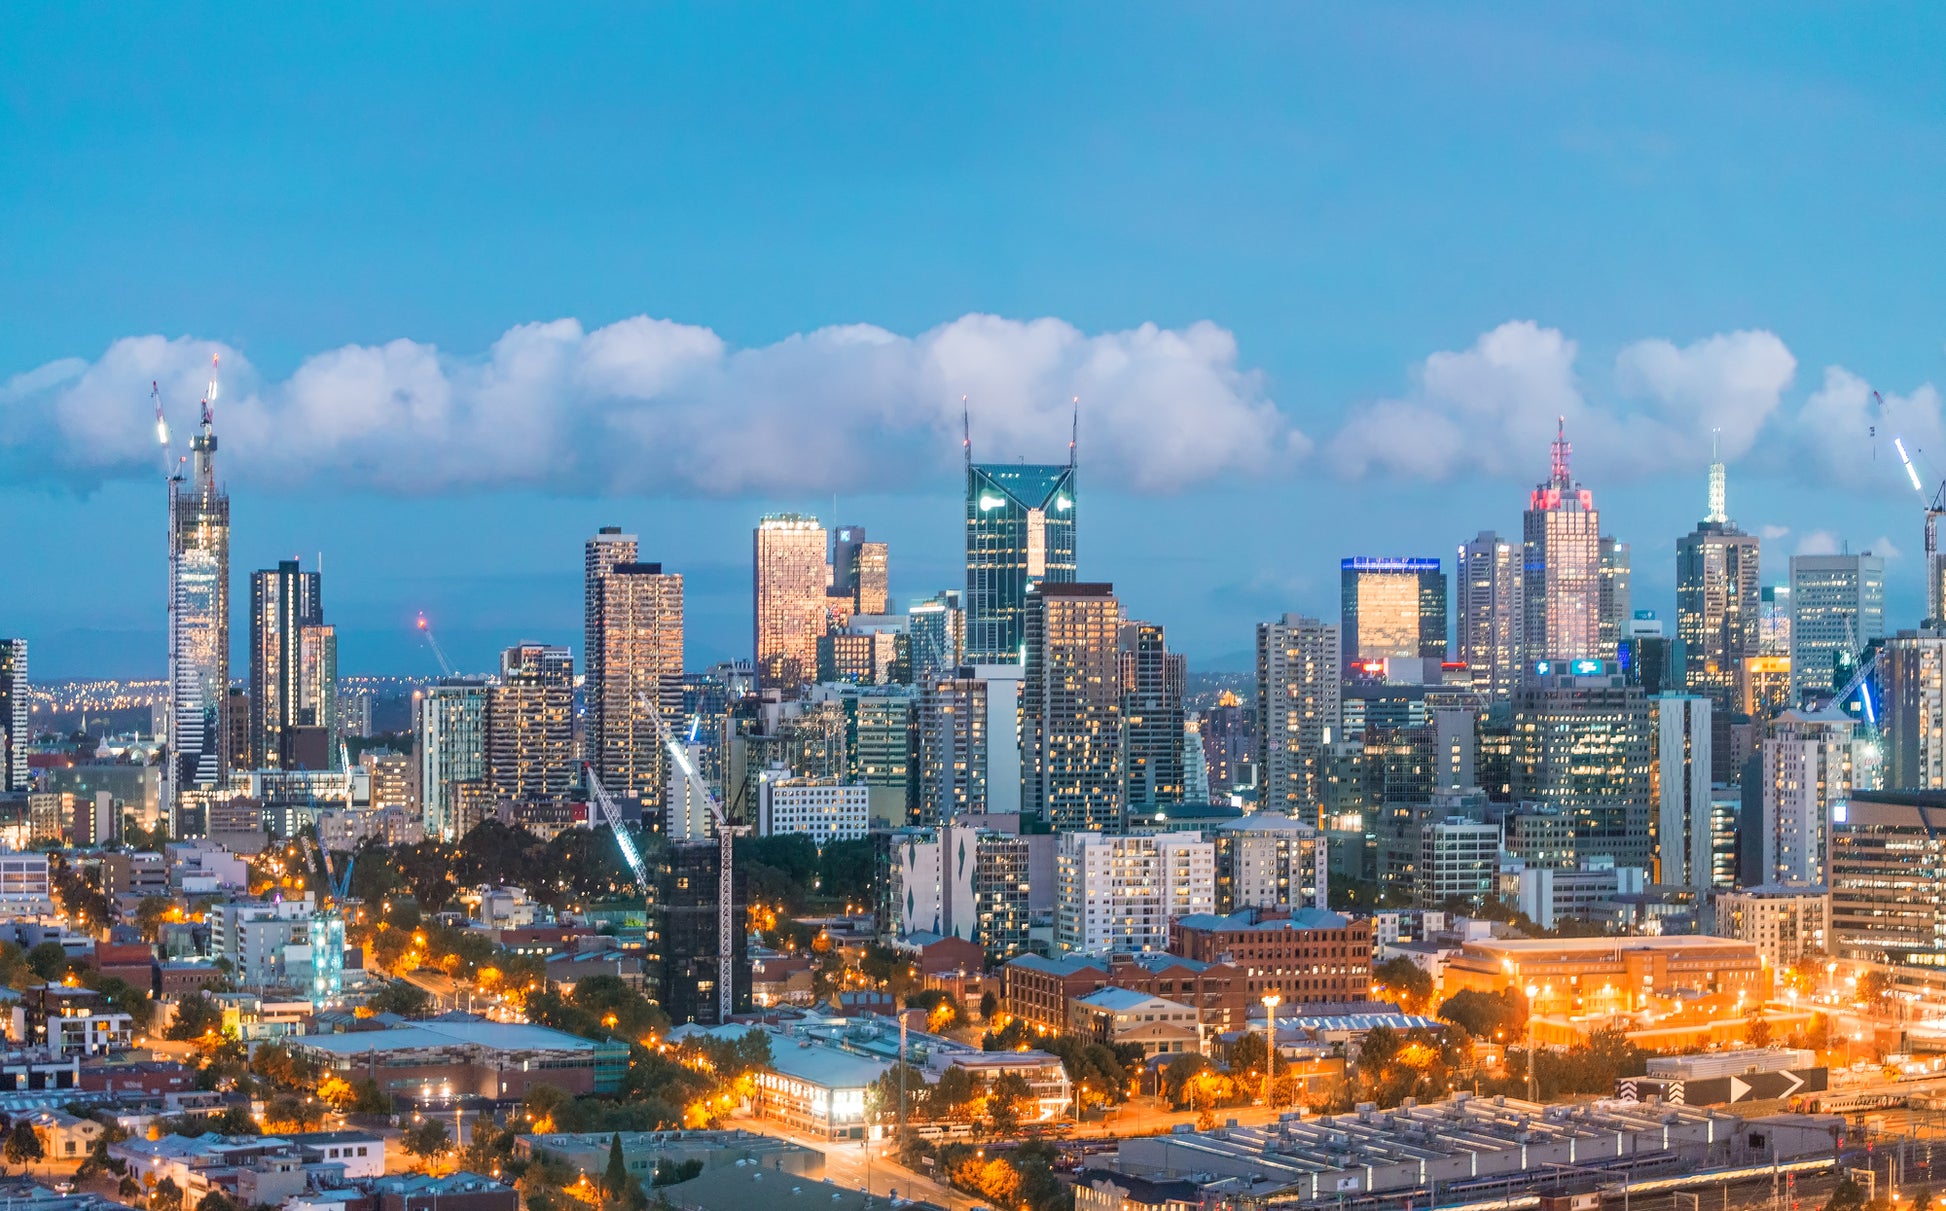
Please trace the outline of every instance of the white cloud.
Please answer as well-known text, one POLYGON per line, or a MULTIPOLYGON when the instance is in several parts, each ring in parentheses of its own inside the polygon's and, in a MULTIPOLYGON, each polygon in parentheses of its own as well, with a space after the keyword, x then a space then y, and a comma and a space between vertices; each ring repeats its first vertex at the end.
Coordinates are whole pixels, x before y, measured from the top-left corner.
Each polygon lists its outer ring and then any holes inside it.
POLYGON ((934 478, 958 459, 961 396, 970 397, 976 457, 1056 461, 1066 456, 1073 397, 1081 397, 1080 460, 1088 480, 1143 492, 1172 492, 1222 476, 1284 470, 1309 451, 1310 442, 1264 393, 1261 376, 1239 366, 1235 338, 1212 323, 1087 334, 1058 319, 1019 321, 975 313, 909 338, 867 324, 824 328, 758 348, 734 349, 709 329, 639 316, 588 332, 573 318, 517 326, 480 356, 455 356, 409 340, 328 350, 307 358, 284 380, 269 380, 233 348, 202 340, 145 336, 120 339, 93 362, 65 358, 0 383, 0 454, 18 477, 85 480, 143 474, 160 466, 148 404, 150 379, 159 382, 179 438, 204 390, 211 354, 222 354, 223 387, 216 411, 223 473, 231 481, 283 487, 321 480, 400 494, 507 485, 578 494, 742 495, 910 486, 934 478))
POLYGON ((1781 340, 1769 332, 1749 331, 1718 335, 1681 347, 1664 340, 1640 341, 1619 351, 1610 376, 1615 402, 1591 401, 1577 370, 1578 346, 1558 330, 1515 320, 1486 333, 1465 351, 1434 353, 1417 370, 1415 388, 1404 397, 1355 406, 1332 442, 1333 464, 1352 477, 1377 470, 1438 480, 1464 474, 1544 479, 1556 417, 1564 418, 1578 473, 1590 479, 1643 478, 1703 465, 1708 460, 1712 431, 1720 429, 1723 455, 1734 459, 1750 449, 1777 410, 1797 364, 1781 340))
POLYGON ((1887 535, 1881 535, 1869 545, 1868 549, 1871 553, 1888 560, 1897 560, 1903 558, 1903 552, 1887 535))
POLYGON ((1800 536, 1794 552, 1797 555, 1819 555, 1838 554, 1842 548, 1839 538, 1830 531, 1820 529, 1806 532, 1800 536))
POLYGON ((1759 533, 1762 539, 1767 542, 1776 542, 1791 534, 1791 527, 1777 524, 1764 524, 1759 529, 1759 533))

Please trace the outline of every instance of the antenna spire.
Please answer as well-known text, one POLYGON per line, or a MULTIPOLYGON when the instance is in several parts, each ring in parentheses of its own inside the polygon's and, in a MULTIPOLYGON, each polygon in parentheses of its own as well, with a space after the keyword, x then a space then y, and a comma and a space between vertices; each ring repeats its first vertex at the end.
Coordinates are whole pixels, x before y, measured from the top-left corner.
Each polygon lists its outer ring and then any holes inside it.
POLYGON ((1710 523, 1724 523, 1728 522, 1726 491, 1726 467, 1720 456, 1720 429, 1712 429, 1712 456, 1708 476, 1708 510, 1704 521, 1710 523))
POLYGON ((1565 417, 1560 415, 1557 419, 1557 436, 1551 447, 1551 478, 1555 486, 1565 489, 1571 487, 1570 460, 1572 447, 1565 437, 1565 417))
POLYGON ((970 470, 971 464, 970 413, 967 396, 963 394, 962 399, 963 445, 963 454, 965 463, 970 470))
POLYGON ((1078 437, 1078 412, 1079 398, 1077 394, 1072 400, 1071 438, 1069 447, 1070 455, 1070 470, 1074 469, 1076 465, 1078 437))

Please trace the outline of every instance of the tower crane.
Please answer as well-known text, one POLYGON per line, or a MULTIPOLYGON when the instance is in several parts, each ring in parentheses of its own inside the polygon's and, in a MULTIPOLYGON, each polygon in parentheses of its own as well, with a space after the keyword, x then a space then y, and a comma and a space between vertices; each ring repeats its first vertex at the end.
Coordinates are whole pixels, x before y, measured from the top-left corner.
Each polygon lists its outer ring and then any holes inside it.
POLYGON ((416 624, 418 630, 423 634, 435 657, 443 675, 450 678, 456 676, 454 668, 441 649, 423 612, 419 612, 416 624))
MULTIPOLYGON (((733 846, 735 836, 748 830, 743 826, 732 825, 713 791, 691 761, 687 751, 674 734, 662 712, 652 707, 649 712, 655 721, 660 741, 693 793, 699 796, 708 808, 717 836, 719 847, 718 897, 718 1024, 727 1023, 734 1010, 736 920, 733 887, 733 846)), ((622 821, 619 808, 589 763, 583 766, 592 798, 615 834, 622 854, 645 894, 651 889, 646 865, 622 821)))
POLYGON ((1939 625, 1946 616, 1946 559, 1942 559, 1937 549, 1939 517, 1946 514, 1946 479, 1939 486, 1928 502, 1923 483, 1900 437, 1895 439, 1895 445, 1909 480, 1925 505, 1924 546, 1928 601, 1926 626, 1939 625))
POLYGON ((318 1005, 329 1004, 342 995, 346 908, 350 896, 350 885, 355 867, 356 852, 351 853, 341 878, 335 871, 328 848, 320 841, 314 848, 309 833, 299 833, 299 842, 306 856, 306 866, 320 865, 324 878, 312 924, 313 1002, 318 1005))

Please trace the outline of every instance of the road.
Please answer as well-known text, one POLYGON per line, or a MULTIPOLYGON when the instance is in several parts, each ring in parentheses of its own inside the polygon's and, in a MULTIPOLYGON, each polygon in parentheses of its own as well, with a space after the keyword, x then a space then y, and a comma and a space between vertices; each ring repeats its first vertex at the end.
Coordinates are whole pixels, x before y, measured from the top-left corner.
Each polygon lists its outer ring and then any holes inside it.
POLYGON ((891 1141, 829 1141, 792 1130, 770 1120, 736 1115, 732 1124, 753 1132, 783 1138, 825 1154, 824 1179, 847 1189, 863 1190, 875 1196, 921 1199, 955 1211, 968 1211, 985 1203, 904 1168, 888 1155, 892 1149, 891 1141))

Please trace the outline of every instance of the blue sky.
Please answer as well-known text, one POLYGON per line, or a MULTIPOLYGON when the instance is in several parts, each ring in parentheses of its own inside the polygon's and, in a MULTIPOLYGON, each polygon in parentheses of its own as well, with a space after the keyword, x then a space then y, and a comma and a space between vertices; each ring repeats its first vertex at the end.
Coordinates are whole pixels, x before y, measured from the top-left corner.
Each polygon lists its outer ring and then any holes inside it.
POLYGON ((496 645, 524 637, 579 640, 579 542, 599 524, 622 524, 690 580, 690 658, 699 664, 747 647, 749 526, 765 508, 803 508, 890 539, 895 594, 918 597, 957 579, 957 395, 971 393, 981 454, 1059 458, 1068 395, 1083 392, 1081 563, 1205 666, 1233 662, 1260 616, 1336 610, 1336 559, 1350 553, 1441 554, 1483 527, 1513 533, 1560 411, 1610 530, 1635 545, 1637 605, 1672 612, 1673 542, 1700 515, 1707 429, 1733 434, 1732 514, 1767 528, 1766 579, 1780 579, 1788 552, 1845 542, 1891 549, 1892 615, 1909 624, 1921 610, 1918 504, 1889 459, 1894 428, 1946 468, 1942 352, 1942 18, 1929 6, 1339 6, 347 6, 138 6, 13 12, 0 46, 0 494, 14 579, 0 599, 0 631, 34 639, 39 676, 160 673, 164 521, 146 424, 148 378, 163 378, 181 432, 210 349, 237 366, 235 407, 220 407, 239 571, 321 551, 346 670, 428 672, 409 622, 426 608, 462 664, 485 668, 496 645))

